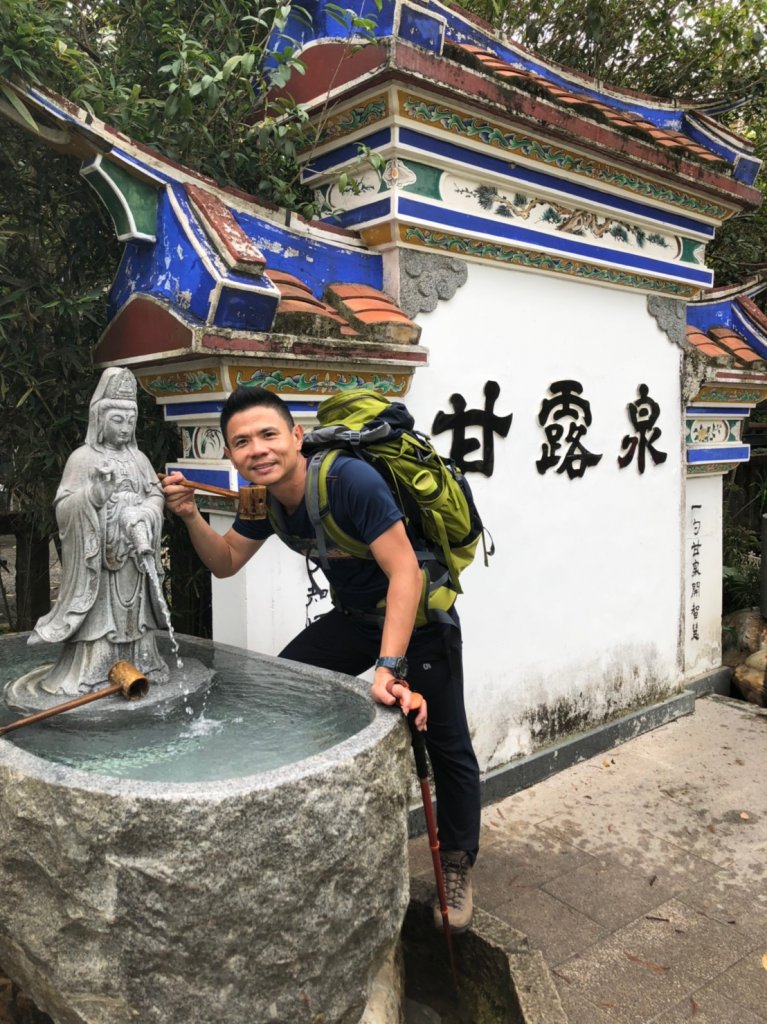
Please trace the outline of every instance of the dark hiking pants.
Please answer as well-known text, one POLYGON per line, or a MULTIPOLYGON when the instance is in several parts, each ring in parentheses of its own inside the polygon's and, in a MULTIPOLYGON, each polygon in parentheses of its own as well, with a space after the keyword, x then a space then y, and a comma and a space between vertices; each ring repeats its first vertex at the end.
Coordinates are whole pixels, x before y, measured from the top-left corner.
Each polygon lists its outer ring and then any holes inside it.
MULTIPOLYGON (((442 849, 468 851, 473 863, 479 846, 480 812, 479 770, 468 729, 463 698, 462 641, 458 615, 453 611, 454 625, 431 623, 414 631, 407 652, 410 687, 425 697, 428 707, 426 745, 433 770, 436 792, 439 841, 442 849)), ((334 609, 308 626, 280 652, 280 657, 351 675, 359 675, 371 667, 380 653, 381 624, 334 609)))

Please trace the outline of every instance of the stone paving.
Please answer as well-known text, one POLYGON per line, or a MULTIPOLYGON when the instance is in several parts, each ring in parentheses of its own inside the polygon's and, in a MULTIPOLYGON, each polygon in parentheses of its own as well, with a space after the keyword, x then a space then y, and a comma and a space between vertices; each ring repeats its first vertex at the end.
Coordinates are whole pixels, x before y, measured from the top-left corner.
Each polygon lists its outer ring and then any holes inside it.
MULTIPOLYGON (((767 761, 767 711, 727 698, 711 696, 698 699, 693 713, 581 763, 483 810, 482 850, 474 873, 476 904, 527 935, 532 947, 542 950, 571 1024, 763 1024, 767 1021, 767 795, 764 778, 767 761)), ((410 842, 411 874, 428 877, 432 862, 425 836, 410 842)))

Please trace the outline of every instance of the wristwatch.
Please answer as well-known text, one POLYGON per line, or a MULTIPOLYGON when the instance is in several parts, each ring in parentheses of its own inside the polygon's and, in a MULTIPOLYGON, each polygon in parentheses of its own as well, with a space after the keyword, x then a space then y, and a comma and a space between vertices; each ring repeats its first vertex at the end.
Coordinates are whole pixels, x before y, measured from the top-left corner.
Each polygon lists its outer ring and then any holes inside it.
POLYGON ((390 657, 379 657, 375 664, 375 668, 383 667, 389 669, 397 679, 406 679, 408 672, 408 663, 406 657, 402 656, 396 657, 388 656, 390 657))

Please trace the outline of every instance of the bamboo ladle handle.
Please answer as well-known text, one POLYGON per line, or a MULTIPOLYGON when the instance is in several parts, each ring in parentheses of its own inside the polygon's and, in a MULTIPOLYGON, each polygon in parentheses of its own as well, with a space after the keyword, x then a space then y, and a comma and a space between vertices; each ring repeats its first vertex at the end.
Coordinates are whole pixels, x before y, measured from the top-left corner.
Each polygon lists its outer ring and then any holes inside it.
MULTIPOLYGON (((211 485, 204 484, 185 479, 178 481, 180 485, 190 489, 203 491, 225 497, 239 499, 239 492, 226 489, 211 485)), ((168 475, 161 472, 157 474, 159 480, 165 479, 168 475)))
POLYGON ((145 695, 149 688, 149 682, 140 670, 128 661, 118 661, 109 669, 110 686, 91 692, 17 720, 0 728, 0 736, 19 728, 32 724, 114 694, 120 694, 128 700, 135 700, 145 695))

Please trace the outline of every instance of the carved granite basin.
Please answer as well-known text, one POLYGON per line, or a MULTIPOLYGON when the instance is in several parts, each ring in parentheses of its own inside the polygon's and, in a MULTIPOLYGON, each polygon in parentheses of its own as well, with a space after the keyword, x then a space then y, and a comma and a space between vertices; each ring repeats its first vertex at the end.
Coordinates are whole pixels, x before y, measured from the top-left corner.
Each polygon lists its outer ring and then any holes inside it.
MULTIPOLYGON (((38 729, 52 741, 57 725, 32 726, 0 739, 0 814, 4 826, 0 855, 0 963, 37 1005, 61 1024, 213 1024, 254 1024, 264 1022, 358 1024, 375 974, 397 942, 407 902, 406 818, 410 763, 407 730, 399 715, 372 704, 359 680, 184 637, 181 651, 210 665, 217 675, 212 688, 226 684, 226 665, 252 666, 254 701, 243 698, 241 717, 257 714, 258 677, 282 679, 309 698, 317 691, 349 709, 350 733, 329 740, 325 748, 278 768, 206 781, 161 781, 112 776, 108 762, 85 770, 45 757, 45 742, 36 753, 21 748, 23 734, 38 729)), ((17 668, 25 636, 0 640, 0 684, 17 668)), ((181 727, 192 717, 180 711, 181 727)))

